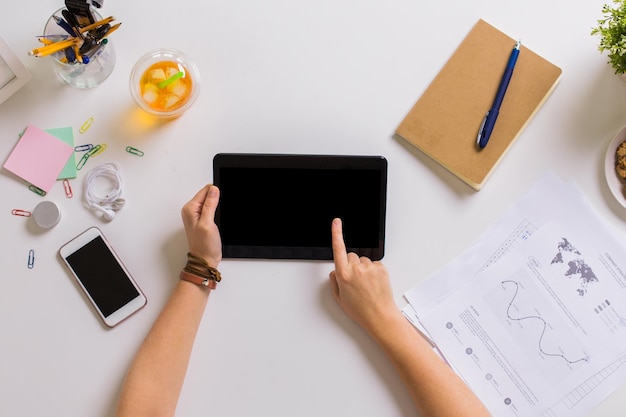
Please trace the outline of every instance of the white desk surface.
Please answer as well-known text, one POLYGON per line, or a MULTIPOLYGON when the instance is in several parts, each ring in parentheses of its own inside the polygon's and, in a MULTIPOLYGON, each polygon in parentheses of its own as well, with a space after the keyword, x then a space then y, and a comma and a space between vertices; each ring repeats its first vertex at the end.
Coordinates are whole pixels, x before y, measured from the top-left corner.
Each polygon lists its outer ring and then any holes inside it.
MULTIPOLYGON (((626 83, 614 75, 589 32, 601 15, 602 1, 531 1, 516 4, 494 0, 433 2, 393 0, 287 2, 278 0, 205 2, 107 1, 101 11, 124 23, 113 36, 118 61, 112 76, 97 88, 81 91, 66 86, 53 74, 50 60, 27 57, 49 14, 64 4, 60 1, 16 2, 11 13, 0 13, 0 32, 33 74, 33 80, 0 106, 0 159, 5 160, 23 128, 30 123, 42 128, 73 126, 77 143, 107 143, 109 148, 86 167, 114 160, 122 166, 128 204, 112 223, 104 223, 83 206, 80 196, 85 168, 72 183, 76 197, 67 199, 59 182, 45 198, 60 205, 63 218, 57 227, 42 233, 27 219, 10 215, 12 208, 31 209, 42 199, 4 169, 0 174, 0 261, 0 416, 111 416, 125 371, 176 281, 187 250, 179 209, 202 186, 212 180, 212 156, 219 152, 370 154, 386 156, 389 166, 386 264, 399 305, 404 306, 402 294, 459 254, 547 170, 578 184, 601 215, 623 236, 626 212, 612 197, 604 179, 603 162, 608 141, 626 124, 626 83), (395 139, 393 131, 478 18, 484 19, 564 69, 561 83, 501 163, 478 194, 416 150, 395 139), (113 330, 104 329, 56 256, 59 246, 93 224, 102 228, 148 297, 148 307, 113 330), (202 73, 202 90, 196 104, 182 117, 166 124, 152 123, 134 105, 128 87, 131 67, 143 53, 161 47, 174 47, 193 56, 202 73), (88 133, 78 134, 78 129, 89 116, 96 120, 88 133), (124 152, 128 144, 146 151, 143 159, 124 152), (35 268, 27 269, 28 250, 35 249, 35 268)), ((331 295, 326 278, 332 267, 330 262, 227 260, 220 266, 225 280, 212 296, 200 329, 178 410, 179 416, 266 416, 412 416, 417 414, 397 375, 375 344, 340 311, 331 295)), ((625 385, 590 415, 623 417, 625 385)))

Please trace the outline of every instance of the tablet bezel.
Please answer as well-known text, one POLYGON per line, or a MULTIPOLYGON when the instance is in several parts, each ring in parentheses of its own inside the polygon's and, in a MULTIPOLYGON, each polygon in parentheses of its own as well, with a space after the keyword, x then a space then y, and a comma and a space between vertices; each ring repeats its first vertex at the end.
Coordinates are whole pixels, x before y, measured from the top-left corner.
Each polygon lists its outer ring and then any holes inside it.
MULTIPOLYGON (((369 258, 373 260, 381 260, 384 255, 387 183, 387 160, 381 156, 284 154, 220 153, 213 158, 213 171, 214 185, 221 186, 221 168, 259 168, 312 169, 333 170, 337 169, 360 170, 377 170, 380 174, 380 186, 377 192, 379 204, 378 246, 373 248, 356 248, 348 247, 347 250, 369 258)), ((223 258, 278 259, 333 260, 332 247, 253 246, 243 245, 223 245, 223 258)), ((216 213, 216 223, 221 230, 222 217, 219 204, 216 213)))

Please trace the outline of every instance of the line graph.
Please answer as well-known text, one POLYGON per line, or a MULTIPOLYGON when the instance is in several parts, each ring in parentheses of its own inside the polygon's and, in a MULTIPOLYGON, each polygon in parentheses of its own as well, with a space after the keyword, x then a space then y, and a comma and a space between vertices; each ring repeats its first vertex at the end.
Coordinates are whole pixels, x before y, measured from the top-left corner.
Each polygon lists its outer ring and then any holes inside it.
POLYGON ((571 359, 563 353, 555 351, 548 351, 544 349, 544 337, 549 326, 548 322, 544 318, 539 315, 527 315, 518 317, 514 317, 511 312, 511 310, 518 296, 520 285, 517 281, 511 280, 503 280, 502 285, 511 284, 515 285, 515 292, 508 304, 506 311, 508 319, 516 322, 531 321, 538 321, 541 325, 541 331, 537 343, 537 347, 543 356, 550 357, 559 358, 571 365, 583 362, 588 362, 589 358, 585 356, 575 359, 571 359))

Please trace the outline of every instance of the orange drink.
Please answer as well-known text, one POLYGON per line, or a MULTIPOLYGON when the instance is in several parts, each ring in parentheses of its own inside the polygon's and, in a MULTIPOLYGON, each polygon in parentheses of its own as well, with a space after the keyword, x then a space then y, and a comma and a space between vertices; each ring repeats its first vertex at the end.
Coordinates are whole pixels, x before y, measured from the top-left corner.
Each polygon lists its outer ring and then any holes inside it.
POLYGON ((152 65, 146 70, 141 78, 139 86, 142 100, 150 107, 158 112, 167 112, 175 110, 185 104, 190 98, 193 87, 193 81, 188 71, 180 64, 173 61, 161 61, 152 65))
POLYGON ((159 49, 143 56, 135 65, 131 74, 131 90, 133 97, 138 105, 147 112, 162 117, 176 117, 183 113, 194 101, 199 91, 200 76, 196 66, 186 55, 178 51, 167 49, 159 49))

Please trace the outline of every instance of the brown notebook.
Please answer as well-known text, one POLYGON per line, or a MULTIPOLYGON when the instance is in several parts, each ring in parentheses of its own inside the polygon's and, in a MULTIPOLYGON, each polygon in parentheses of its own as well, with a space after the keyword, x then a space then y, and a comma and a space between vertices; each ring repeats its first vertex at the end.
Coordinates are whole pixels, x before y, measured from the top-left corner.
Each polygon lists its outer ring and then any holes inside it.
POLYGON ((484 117, 491 106, 510 55, 517 41, 480 19, 459 46, 396 130, 396 134, 418 148, 476 190, 480 189, 495 167, 526 125, 532 118, 556 86, 562 73, 561 69, 522 45, 519 56, 496 123, 486 148, 480 149, 476 145, 478 132, 484 117))

